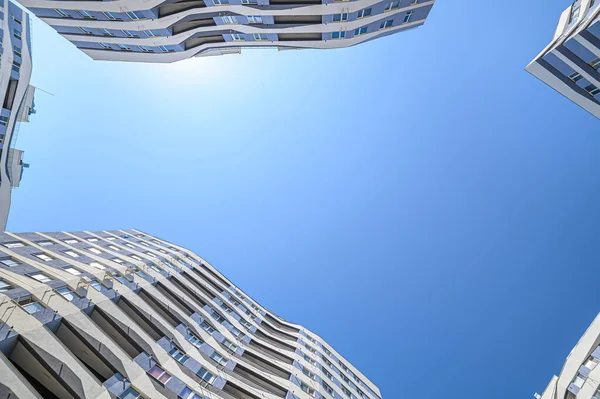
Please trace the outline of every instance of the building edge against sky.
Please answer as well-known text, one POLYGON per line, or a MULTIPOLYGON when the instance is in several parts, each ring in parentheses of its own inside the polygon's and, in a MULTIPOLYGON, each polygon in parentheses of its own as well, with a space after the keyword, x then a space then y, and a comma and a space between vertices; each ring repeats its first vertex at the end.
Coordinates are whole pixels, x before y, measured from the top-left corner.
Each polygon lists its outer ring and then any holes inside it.
POLYGON ((237 53, 248 47, 288 49, 315 48, 323 49, 346 47, 417 27, 423 24, 436 0, 365 0, 345 1, 323 0, 165 0, 77 1, 36 0, 20 0, 20 3, 94 59, 105 60, 151 62, 171 62, 197 56, 237 53))
POLYGON ((570 399, 581 398, 600 399, 600 367, 597 367, 600 362, 600 313, 592 323, 568 356, 560 373, 559 376, 553 376, 550 382, 542 394, 535 394, 536 398, 541 399, 570 399))
POLYGON ((551 43, 527 66, 526 70, 560 93, 600 119, 600 54, 600 0, 576 0, 561 14, 558 25, 551 43))
POLYGON ((29 85, 32 71, 31 27, 29 15, 17 5, 7 0, 1 0, 1 17, 2 35, 0 63, 0 93, 3 103, 0 112, 0 228, 4 231, 6 227, 10 206, 12 189, 19 186, 23 171, 28 165, 23 162, 23 151, 15 148, 21 122, 28 122, 30 114, 34 112, 33 103, 35 88, 29 85))
POLYGON ((375 385, 320 337, 302 326, 285 321, 255 301, 203 259, 188 250, 137 230, 64 233, 0 233, 0 375, 0 397, 15 395, 20 398, 109 398, 172 398, 195 399, 203 398, 242 399, 381 399, 381 393, 375 385))

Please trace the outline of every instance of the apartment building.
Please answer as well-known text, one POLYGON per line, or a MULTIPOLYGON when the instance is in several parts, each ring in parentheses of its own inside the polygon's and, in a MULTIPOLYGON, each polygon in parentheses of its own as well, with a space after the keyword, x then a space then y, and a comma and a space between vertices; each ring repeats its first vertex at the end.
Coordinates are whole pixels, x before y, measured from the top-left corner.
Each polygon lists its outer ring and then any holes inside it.
POLYGON ((169 398, 276 399, 381 399, 381 392, 370 380, 318 335, 302 326, 282 319, 254 300, 207 262, 189 250, 137 230, 37 233, 0 233, 0 376, 0 397, 37 398, 169 398))

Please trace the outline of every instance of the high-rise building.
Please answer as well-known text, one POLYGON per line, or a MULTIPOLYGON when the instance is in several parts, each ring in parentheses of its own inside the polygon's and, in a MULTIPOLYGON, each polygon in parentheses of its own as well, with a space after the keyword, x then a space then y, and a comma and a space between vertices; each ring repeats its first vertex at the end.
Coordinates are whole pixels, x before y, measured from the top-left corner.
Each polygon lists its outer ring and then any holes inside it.
POLYGON ((600 0, 576 0, 562 13, 552 41, 525 69, 529 72, 566 97, 600 119, 600 0))
POLYGON ((318 335, 299 325, 285 321, 251 298, 206 261, 188 250, 136 230, 119 231, 0 234, 0 385, 0 398, 172 398, 195 399, 205 398, 240 399, 382 399, 378 388, 318 335))
POLYGON ((79 1, 59 2, 52 0, 18 0, 23 5, 94 59, 151 62, 171 62, 197 56, 239 53, 242 48, 253 47, 287 49, 316 48, 322 49, 346 47, 422 25, 436 0, 366 0, 346 1, 324 0, 134 0, 108 1, 79 1))
POLYGON ((1 48, 0 63, 0 93, 3 103, 0 113, 0 228, 5 231, 11 200, 11 192, 13 187, 18 187, 23 173, 23 169, 28 166, 23 160, 23 151, 15 149, 20 123, 27 122, 30 114, 34 112, 33 101, 35 88, 29 85, 32 69, 30 23, 29 15, 15 4, 7 0, 0 0, 0 21, 2 29, 0 44, 1 48))
POLYGON ((597 367, 600 362, 600 315, 598 315, 568 356, 559 376, 554 376, 542 394, 535 394, 536 398, 541 399, 600 399, 600 367, 597 367))

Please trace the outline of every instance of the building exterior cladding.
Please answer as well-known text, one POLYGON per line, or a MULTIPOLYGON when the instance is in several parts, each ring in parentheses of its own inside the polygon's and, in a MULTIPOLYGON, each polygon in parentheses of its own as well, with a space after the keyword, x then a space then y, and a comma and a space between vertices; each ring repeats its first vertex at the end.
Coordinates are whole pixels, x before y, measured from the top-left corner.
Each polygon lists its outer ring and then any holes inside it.
POLYGON ((269 47, 283 49, 346 47, 422 25, 436 0, 365 0, 345 1, 323 0, 166 0, 75 1, 45 0, 20 0, 21 4, 50 25, 93 59, 152 62, 171 62, 196 56, 238 53, 244 47, 269 47))
POLYGON ((23 163, 23 151, 15 148, 20 123, 28 121, 29 115, 33 112, 33 104, 34 88, 29 85, 32 68, 31 51, 30 20, 28 14, 15 4, 7 0, 0 0, 0 19, 1 27, 0 36, 1 40, 0 65, 0 93, 3 103, 0 112, 0 229, 5 230, 11 201, 11 192, 13 187, 18 187, 22 176, 23 170, 27 165, 23 163))
POLYGON ((276 399, 382 399, 378 388, 317 335, 298 325, 284 321, 253 300, 203 259, 188 250, 136 230, 64 233, 0 233, 0 392, 0 397, 37 398, 171 398, 276 399))
POLYGON ((568 356, 559 376, 554 376, 543 393, 534 395, 539 399, 600 399, 600 367, 597 366, 600 361, 600 315, 598 315, 568 356))
POLYGON ((600 119, 600 0, 577 0, 562 13, 553 40, 525 69, 566 97, 600 119))

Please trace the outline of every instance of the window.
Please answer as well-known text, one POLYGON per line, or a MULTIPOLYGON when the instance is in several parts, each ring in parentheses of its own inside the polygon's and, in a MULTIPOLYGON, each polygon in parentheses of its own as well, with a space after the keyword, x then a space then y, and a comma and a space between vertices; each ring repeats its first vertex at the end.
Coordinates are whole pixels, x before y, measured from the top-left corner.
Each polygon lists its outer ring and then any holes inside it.
POLYGON ((20 68, 21 64, 19 62, 15 61, 13 63, 12 70, 18 73, 20 70, 20 68))
POLYGON ((136 246, 130 243, 125 243, 125 245, 131 248, 137 248, 136 246))
POLYGON ((109 289, 97 280, 95 278, 90 284, 93 288, 100 292, 108 291, 109 289))
POLYGON ((14 54, 20 57, 22 57, 22 49, 19 47, 15 45, 14 47, 13 45, 14 54))
POLYGON ((600 58, 597 58, 588 63, 590 66, 597 70, 600 68, 600 58))
POLYGON ((136 399, 141 398, 141 394, 139 394, 136 390, 131 387, 130 387, 120 395, 119 394, 118 399, 136 399))
POLYGON ((105 49, 112 49, 110 45, 106 43, 100 42, 99 45, 105 49))
POLYGON ((107 19, 112 20, 122 20, 121 18, 117 16, 110 12, 103 12, 107 19))
POLYGON ((203 397, 197 394, 188 387, 186 386, 183 391, 178 394, 178 397, 182 399, 204 399, 203 397))
POLYGON ((229 0, 213 0, 213 4, 216 5, 225 5, 229 4, 229 0))
POLYGON ((14 287, 5 281, 4 280, 0 280, 0 292, 5 292, 10 290, 14 288, 14 287))
POLYGON ((237 337, 239 338, 242 334, 243 335, 240 330, 234 327, 232 327, 231 330, 232 334, 237 337))
POLYGON ((190 343, 198 348, 200 348, 201 345, 204 344, 204 341, 203 341, 194 334, 188 328, 187 332, 187 336, 186 338, 190 343))
POLYGON ((72 267, 68 267, 63 269, 63 270, 69 272, 69 273, 74 275, 77 276, 81 275, 81 271, 78 270, 72 267))
POLYGON ((590 370, 592 370, 600 363, 600 359, 595 358, 592 356, 590 356, 584 364, 584 366, 590 370))
POLYGON ((21 40, 21 33, 22 33, 21 31, 17 29, 13 29, 13 33, 14 37, 20 40, 21 40))
POLYGON ((583 78, 582 75, 577 72, 572 73, 572 74, 567 77, 574 82, 576 82, 583 78))
POLYGON ((131 255, 132 258, 139 261, 142 261, 142 258, 136 255, 131 255))
POLYGON ((120 251, 120 249, 114 245, 110 245, 107 247, 115 251, 120 251))
POLYGON ((51 278, 41 273, 36 273, 28 276, 40 282, 44 283, 48 282, 52 280, 51 278))
POLYGON ((311 379, 316 380, 316 377, 314 373, 313 373, 305 367, 303 367, 302 372, 311 379))
POLYGON ((200 323, 200 327, 202 327, 207 333, 211 334, 215 332, 215 329, 210 326, 207 322, 203 321, 201 325, 200 323))
POLYGON ((311 396, 315 397, 315 390, 303 382, 301 382, 301 390, 305 392, 311 396))
POLYGON ((304 360, 313 365, 316 365, 316 362, 311 358, 306 355, 304 355, 304 360))
POLYGON ((262 24, 263 22, 262 17, 260 16, 248 16, 248 23, 253 24, 262 24))
POLYGON ((0 261, 0 263, 4 264, 5 266, 12 267, 20 265, 21 263, 14 259, 10 258, 9 259, 5 259, 0 261))
POLYGON ((189 358, 186 354, 182 352, 177 348, 173 348, 169 353, 169 355, 182 364, 186 362, 189 358))
MULTIPOLYGON (((244 40, 244 36, 241 34, 236 33, 232 33, 231 36, 233 41, 242 41, 244 40)), ((180 262, 181 264, 181 261, 180 262)))
POLYGON ((403 21, 403 23, 408 23, 410 20, 414 12, 411 10, 412 11, 408 11, 405 15, 403 21))
POLYGON ((392 26, 393 22, 393 20, 391 19, 385 21, 380 24, 380 29, 384 29, 392 26))
POLYGON ((81 17, 85 19, 97 19, 93 16, 88 12, 84 10, 77 10, 81 17))
POLYGON ((37 244, 41 246, 47 246, 54 245, 54 242, 50 241, 40 241, 35 244, 37 244))
POLYGON ((358 36, 367 33, 367 27, 363 27, 355 29, 354 34, 356 36, 358 36))
POLYGON ((386 6, 385 11, 388 11, 399 8, 400 2, 399 0, 395 1, 394 1, 386 6))
POLYGON ((12 242, 8 243, 4 243, 3 245, 8 248, 16 248, 25 247, 25 244, 21 242, 12 242))
POLYGON ((102 251, 94 247, 90 247, 88 248, 87 249, 87 250, 93 253, 97 254, 101 254, 102 252, 102 251))
POLYGON ((112 261, 117 263, 120 264, 124 263, 124 261, 118 258, 115 258, 111 259, 112 261))
POLYGON ((156 35, 150 30, 145 30, 144 33, 149 37, 155 37, 156 35))
POLYGON ((359 19, 368 16, 370 16, 372 12, 372 8, 365 8, 367 9, 360 10, 358 13, 357 18, 359 19))
POLYGON ((122 50, 127 51, 131 51, 131 48, 126 45, 122 44, 117 44, 118 47, 122 50))
POLYGON ((255 33, 253 34, 254 40, 259 41, 264 40, 268 40, 268 38, 266 34, 259 33, 255 33))
POLYGON ((258 4, 257 1, 258 0, 242 0, 242 4, 258 4))
POLYGON ((222 23, 225 24, 233 24, 237 23, 237 21, 235 17, 231 16, 222 16, 221 19, 222 23))
POLYGON ((227 359, 226 359, 221 355, 217 352, 214 352, 210 357, 219 364, 224 365, 227 363, 227 359))
POLYGON ((161 249, 158 249, 158 251, 164 254, 168 254, 165 250, 161 249))
POLYGON ((92 242, 97 242, 98 240, 98 238, 88 238, 87 241, 92 242))
POLYGON ((111 241, 115 240, 115 237, 109 236, 111 237, 105 237, 105 240, 111 241))
POLYGON ((3 126, 7 126, 8 122, 8 118, 3 116, 0 116, 0 124, 5 125, 3 126))
POLYGON ((346 31, 341 31, 339 32, 332 32, 332 39, 338 39, 345 38, 346 31))
POLYGON ((333 20, 334 22, 338 22, 347 21, 348 19, 348 14, 346 13, 342 13, 338 14, 334 14, 333 16, 333 20))
POLYGON ((580 3, 577 3, 577 5, 574 5, 571 11, 569 19, 569 24, 573 22, 578 18, 580 10, 580 3))
POLYGON ((62 287, 64 288, 57 289, 56 291, 67 300, 70 302, 76 299, 80 298, 80 296, 68 288, 66 287, 62 287))
POLYGON ((20 302, 19 303, 19 304, 24 310, 30 314, 34 314, 38 312, 42 311, 46 308, 43 305, 38 302, 33 300, 29 298, 20 302))
POLYGON ((130 31, 128 30, 122 30, 123 34, 128 37, 137 37, 137 35, 136 35, 130 31))
POLYGON ((159 366, 157 365, 156 365, 146 372, 148 373, 148 374, 164 385, 165 384, 170 380, 171 377, 172 376, 159 366))
POLYGON ((90 262, 89 265, 96 268, 100 270, 104 270, 106 267, 101 264, 97 262, 90 262))
POLYGON ((600 93, 600 89, 594 85, 592 84, 591 84, 587 86, 583 89, 585 90, 592 96, 594 96, 600 93))
POLYGON ((201 367, 199 371, 197 373, 198 376, 204 380, 210 383, 212 383, 215 377, 208 371, 202 367, 201 367))
POLYGON ((343 387, 342 386, 342 390, 345 395, 349 398, 351 398, 351 393, 347 388, 343 387))
POLYGON ((71 18, 71 15, 67 13, 68 12, 62 9, 54 9, 54 10, 60 17, 65 18, 71 18))
POLYGON ((214 319, 220 323, 223 323, 225 320, 222 316, 217 313, 214 312, 210 314, 214 319))
POLYGON ((322 385, 326 392, 333 396, 335 396, 334 394, 334 390, 327 384, 324 382, 322 382, 322 385))
POLYGON ((333 377, 332 374, 327 371, 328 370, 322 369, 323 373, 327 376, 326 377, 332 381, 333 381, 333 377))
POLYGON ((140 12, 139 11, 137 12, 130 11, 125 13, 133 20, 145 19, 146 17, 140 12))
POLYGON ((64 251, 64 253, 74 258, 81 256, 77 253, 71 250, 66 250, 68 251, 64 251))
POLYGON ((158 257, 154 254, 148 251, 146 252, 145 253, 145 254, 151 257, 156 258, 158 257))
POLYGON ((238 347, 230 341, 226 339, 222 342, 222 346, 223 345, 231 350, 235 352, 236 351, 238 347))
POLYGON ((33 255, 40 259, 44 261, 49 261, 54 260, 53 258, 48 255, 44 253, 41 253, 33 255))
POLYGON ((83 27, 78 27, 80 31, 84 34, 89 35, 93 35, 93 32, 87 28, 83 27))
POLYGON ((152 48, 148 46, 138 46, 141 51, 144 52, 154 52, 152 48))

